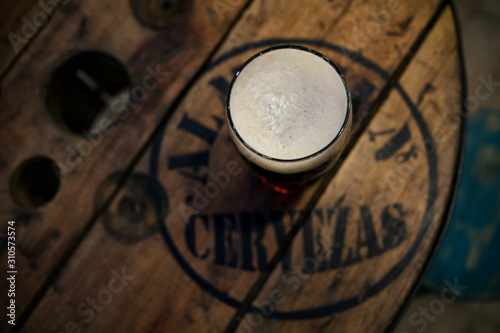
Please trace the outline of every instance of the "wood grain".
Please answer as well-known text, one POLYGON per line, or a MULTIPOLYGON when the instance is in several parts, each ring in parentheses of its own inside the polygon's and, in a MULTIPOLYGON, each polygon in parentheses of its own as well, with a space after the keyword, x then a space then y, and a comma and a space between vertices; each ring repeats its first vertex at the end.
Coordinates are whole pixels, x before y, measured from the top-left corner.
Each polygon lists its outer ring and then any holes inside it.
POLYGON ((384 332, 391 323, 414 284, 433 247, 446 213, 444 209, 449 198, 458 156, 461 118, 454 114, 456 106, 460 107, 462 93, 460 61, 458 56, 456 34, 451 9, 447 8, 400 79, 401 90, 393 89, 366 131, 361 137, 321 197, 310 218, 294 240, 291 250, 291 270, 285 273, 280 267, 275 270, 254 303, 254 311, 245 317, 240 327, 240 331, 250 330, 255 332, 354 331, 384 332), (391 157, 377 161, 377 150, 384 146, 394 133, 372 140, 370 133, 382 132, 392 128, 399 130, 407 125, 412 136, 391 157), (406 93, 418 116, 413 115, 405 100, 406 93), (273 316, 282 317, 278 321, 273 316))
MULTIPOLYGON (((68 256, 88 227, 94 213, 106 200, 94 205, 94 194, 99 184, 115 171, 127 169, 173 101, 193 78, 224 35, 244 5, 244 1, 234 2, 222 12, 215 12, 212 4, 196 0, 189 12, 189 19, 159 30, 150 29, 139 24, 132 14, 128 1, 84 1, 67 3, 32 42, 1 82, 0 115, 2 148, 0 152, 0 182, 2 197, 0 211, 17 222, 17 263, 22 274, 18 276, 17 312, 19 318, 32 301, 36 300, 43 285, 48 282, 60 262, 68 256), (145 77, 151 71, 159 73, 158 84, 143 97, 140 103, 131 109, 122 122, 103 135, 102 141, 92 144, 84 137, 61 128, 47 110, 45 105, 46 85, 53 71, 64 61, 83 50, 98 50, 113 56, 124 65, 130 77, 132 87, 143 87, 145 77), (34 155, 48 156, 60 167, 62 175, 60 188, 52 201, 36 209, 20 207, 12 199, 9 192, 9 177, 21 162, 34 155), (90 154, 74 157, 74 152, 84 145, 90 145, 90 154)), ((3 279, 0 285, 3 291, 8 283, 3 279)), ((8 252, 2 251, 1 260, 6 260, 8 252)), ((6 322, 2 321, 0 330, 6 330, 6 322)))
MULTIPOLYGON (((0 3, 0 12, 3 13, 0 28, 0 77, 2 77, 9 66, 14 62, 16 57, 20 54, 29 43, 31 39, 35 38, 37 33, 45 26, 56 11, 49 6, 44 6, 45 9, 38 5, 36 0, 21 0, 19 1, 4 1, 0 3)), ((44 0, 40 2, 46 3, 44 0)))
MULTIPOLYGON (((353 136, 361 135, 363 119, 369 115, 370 106, 381 96, 392 75, 399 69, 440 6, 438 1, 422 5, 411 2, 401 2, 399 10, 391 15, 387 24, 379 24, 379 29, 367 26, 374 14, 389 9, 382 1, 369 4, 359 1, 329 4, 322 1, 309 2, 306 7, 303 2, 256 1, 251 4, 215 55, 207 71, 193 86, 134 172, 90 231, 29 318, 25 328, 28 332, 40 329, 61 330, 70 322, 83 329, 95 331, 117 330, 136 331, 185 331, 220 332, 224 329, 253 284, 261 274, 302 210, 308 205, 317 186, 291 196, 278 195, 262 185, 237 154, 229 140, 224 123, 224 88, 236 68, 257 51, 277 43, 292 42, 312 47, 325 54, 345 69, 346 78, 356 100, 353 136), (94 315, 77 313, 90 309, 87 298, 103 296, 114 274, 122 269, 134 278, 104 306, 94 310, 94 315), (195 206, 198 191, 203 192, 210 178, 209 171, 218 172, 233 170, 230 183, 204 206, 195 206), (139 239, 132 237, 134 220, 142 235, 157 219, 163 233, 154 232, 139 239), (157 193, 164 189, 164 195, 149 195, 144 193, 157 193), (369 34, 364 40, 351 37, 369 34), (141 197, 160 198, 159 202, 141 197)), ((378 218, 382 213, 385 199, 381 193, 378 202, 372 203, 369 194, 388 184, 371 183, 364 191, 366 204, 373 207, 373 217, 378 218)), ((293 250, 269 279, 271 288, 282 270, 291 269, 300 259, 300 246, 294 245, 293 250)), ((340 198, 333 184, 340 181, 336 176, 317 208, 329 207, 340 198)), ((109 176, 96 190, 96 198, 107 197, 117 185, 115 176, 109 176)), ((375 146, 357 144, 346 163, 356 154, 373 157, 375 146)), ((125 148, 121 146, 115 156, 115 170, 126 164, 125 148)), ((407 87, 412 100, 418 100, 419 84, 426 85, 418 80, 407 87)), ((388 265, 405 251, 402 245, 392 252, 386 251, 388 265)), ((411 117, 407 111, 399 118, 387 112, 392 123, 400 125, 411 117)), ((382 110, 401 105, 392 92, 382 110)), ((387 326, 395 308, 389 308, 386 318, 378 329, 387 326)), ((444 35, 454 42, 454 29, 445 29, 444 35)), ((283 324, 269 320, 263 328, 283 324)), ((414 198, 410 192, 404 199, 405 206, 414 198)), ((407 293, 412 283, 398 285, 407 293)), ((394 166, 386 161, 382 171, 390 170, 394 166)), ((410 131, 417 137, 416 124, 410 124, 410 131)), ((450 69, 458 70, 457 62, 449 62, 450 69)), ((378 131, 377 122, 373 122, 368 129, 378 131)), ((454 133, 449 142, 458 142, 458 134, 454 133)), ((351 267, 367 268, 365 261, 351 267)), ((453 164, 444 168, 453 176, 453 164)), ((424 199, 415 202, 415 214, 424 199)), ((420 180, 412 176, 402 184, 420 180)), ((360 191, 364 178, 360 178, 356 185, 360 191)), ((353 285, 352 294, 359 292, 359 285, 353 285)), ((367 181, 377 174, 366 172, 367 181)), ((412 266, 414 275, 420 271, 419 266, 412 266)), ((350 238, 345 244, 356 244, 356 239, 350 238)), ((352 215, 349 225, 360 217, 352 215)), ((374 280, 383 270, 373 272, 374 280)), ((451 55, 456 56, 456 49, 449 49, 451 55)), ((363 286, 364 279, 353 279, 363 286)), ((360 142, 365 142, 367 134, 363 134, 360 142)), ((435 76, 443 66, 437 65, 435 76)), ((359 170, 356 163, 349 169, 359 170)), ((270 289, 268 284, 260 296, 270 289)), ((426 103, 428 96, 423 96, 422 103, 426 103)), ((449 154, 457 157, 456 149, 449 154)), ((432 224, 439 227, 440 219, 432 224)), ((451 76, 458 83, 460 78, 451 76)), ((383 231, 378 224, 376 231, 383 231)), ((325 292, 318 287, 317 293, 325 292)))

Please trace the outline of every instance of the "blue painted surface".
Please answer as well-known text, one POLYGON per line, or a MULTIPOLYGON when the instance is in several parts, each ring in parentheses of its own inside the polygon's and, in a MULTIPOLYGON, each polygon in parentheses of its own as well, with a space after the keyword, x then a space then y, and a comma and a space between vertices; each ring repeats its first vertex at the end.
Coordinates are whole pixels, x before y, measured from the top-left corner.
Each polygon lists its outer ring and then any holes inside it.
POLYGON ((469 117, 464 167, 460 183, 459 193, 449 228, 442 245, 424 284, 428 288, 438 292, 445 288, 444 280, 452 282, 457 278, 458 284, 468 286, 461 294, 462 299, 496 298, 500 297, 500 110, 494 110, 482 108, 469 117))

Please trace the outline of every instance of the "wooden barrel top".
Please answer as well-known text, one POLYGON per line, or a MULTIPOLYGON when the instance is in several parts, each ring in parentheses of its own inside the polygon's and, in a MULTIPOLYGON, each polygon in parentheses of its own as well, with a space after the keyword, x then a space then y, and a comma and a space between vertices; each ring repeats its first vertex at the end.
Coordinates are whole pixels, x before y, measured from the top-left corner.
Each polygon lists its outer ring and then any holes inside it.
MULTIPOLYGON (((250 1, 236 0, 148 1, 66 1, 50 10, 28 0, 9 5, 12 15, 1 30, 0 173, 2 225, 1 262, 7 273, 9 220, 15 221, 15 327, 2 319, 0 332, 383 332, 393 327, 415 290, 442 238, 453 202, 461 163, 465 115, 462 102, 465 90, 461 49, 453 10, 447 1, 324 1, 250 1), (334 169, 313 186, 296 194, 277 194, 262 184, 234 149, 226 129, 224 104, 228 83, 239 66, 254 53, 277 44, 299 44, 323 53, 342 68, 353 97, 353 123, 348 145, 334 169), (107 110, 95 131, 81 131, 93 118, 79 117, 88 110, 107 110), (121 98, 123 89, 132 95, 128 103, 121 98), (27 21, 37 23, 31 37, 27 21)), ((11 299, 3 298, 11 282, 1 279, 3 310, 11 299)))

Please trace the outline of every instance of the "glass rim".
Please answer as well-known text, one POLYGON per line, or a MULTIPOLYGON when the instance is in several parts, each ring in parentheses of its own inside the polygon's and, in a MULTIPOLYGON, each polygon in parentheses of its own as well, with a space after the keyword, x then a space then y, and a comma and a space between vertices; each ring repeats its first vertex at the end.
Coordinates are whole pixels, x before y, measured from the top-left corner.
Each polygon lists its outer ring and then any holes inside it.
POLYGON ((229 86, 226 102, 226 114, 231 128, 240 142, 251 151, 259 156, 268 160, 279 162, 296 162, 306 160, 314 157, 320 154, 337 142, 345 130, 351 113, 351 98, 349 89, 345 79, 339 67, 328 58, 319 52, 304 46, 298 45, 287 44, 270 47, 255 54, 246 61, 236 72, 229 86), (329 143, 319 150, 309 155, 303 157, 292 159, 282 159, 269 156, 258 151, 251 146, 240 136, 232 119, 230 109, 230 98, 232 89, 235 82, 239 75, 247 65, 255 59, 269 52, 280 49, 294 49, 307 52, 319 57, 328 63, 338 74, 344 86, 347 99, 346 111, 343 123, 340 129, 336 135, 329 143))

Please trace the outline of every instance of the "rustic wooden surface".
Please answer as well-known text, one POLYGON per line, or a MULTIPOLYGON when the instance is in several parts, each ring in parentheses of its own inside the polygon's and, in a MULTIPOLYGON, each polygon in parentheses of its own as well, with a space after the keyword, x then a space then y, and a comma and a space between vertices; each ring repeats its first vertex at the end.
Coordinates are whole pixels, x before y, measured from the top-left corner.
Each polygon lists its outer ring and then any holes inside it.
POLYGON ((45 26, 49 19, 55 12, 50 10, 46 12, 38 5, 36 0, 23 0, 19 1, 4 1, 0 3, 0 12, 3 13, 0 28, 0 77, 2 77, 6 70, 14 61, 17 55, 21 54, 24 49, 29 43, 29 41, 35 37, 37 32, 45 26), (36 16, 38 25, 32 29, 33 19, 34 13, 42 12, 36 16))
POLYGON ((262 331, 386 331, 414 287, 444 223, 456 173, 461 139, 461 118, 454 113, 462 98, 461 71, 455 24, 448 4, 440 2, 395 1, 392 8, 383 1, 364 2, 290 1, 215 1, 209 4, 196 0, 187 16, 160 30, 138 24, 127 2, 111 6, 106 2, 88 1, 63 6, 2 79, 0 103, 3 147, 1 153, 2 213, 17 222, 18 320, 17 331, 121 331, 130 332, 161 331, 183 332, 262 331), (236 68, 257 51, 281 43, 301 44, 320 51, 342 67, 353 96, 354 116, 349 146, 338 168, 321 182, 295 195, 276 194, 263 185, 236 153, 228 137, 224 119, 224 91, 236 68), (159 65, 169 76, 120 122, 82 162, 63 175, 59 191, 51 202, 36 209, 18 207, 9 196, 9 177, 19 163, 32 155, 47 155, 64 167, 67 146, 76 147, 83 137, 64 131, 48 114, 43 102, 43 83, 62 60, 84 49, 101 50, 113 55, 126 66, 133 86, 141 83, 147 67, 159 65), (198 194, 211 179, 208 172, 232 171, 229 184, 203 203, 198 194), (123 272, 129 279, 116 278, 123 272))
MULTIPOLYGON (((244 3, 232 6, 220 16, 208 15, 204 0, 194 3, 190 13, 190 20, 170 26, 165 30, 154 30, 141 26, 132 14, 128 2, 83 1, 66 3, 32 42, 1 82, 0 115, 2 145, 0 182, 6 198, 0 204, 0 210, 18 222, 17 261, 23 273, 18 276, 19 291, 17 300, 18 314, 26 313, 26 309, 37 304, 46 287, 55 276, 54 272, 79 243, 95 220, 94 194, 100 183, 117 170, 126 169, 178 95, 188 84, 226 33, 244 3), (120 124, 110 131, 99 145, 93 145, 92 152, 74 163, 69 162, 67 146, 74 151, 86 139, 62 129, 47 112, 44 102, 44 87, 50 75, 61 62, 79 51, 88 49, 99 50, 112 55, 126 66, 133 86, 141 86, 148 66, 168 74, 120 124), (32 155, 43 155, 51 157, 62 169, 62 184, 57 195, 49 204, 36 209, 26 209, 15 204, 8 193, 9 178, 16 166, 32 155)), ((3 279, 1 285, 3 291, 8 284, 3 279)), ((7 322, 1 321, 2 328, 6 328, 7 322)), ((6 260, 7 252, 3 251, 2 258, 6 260)))

